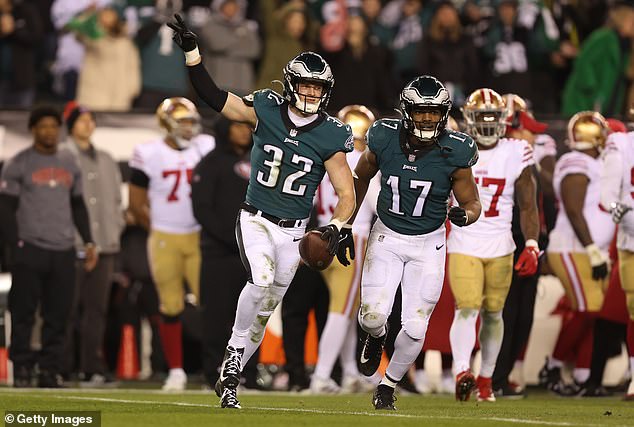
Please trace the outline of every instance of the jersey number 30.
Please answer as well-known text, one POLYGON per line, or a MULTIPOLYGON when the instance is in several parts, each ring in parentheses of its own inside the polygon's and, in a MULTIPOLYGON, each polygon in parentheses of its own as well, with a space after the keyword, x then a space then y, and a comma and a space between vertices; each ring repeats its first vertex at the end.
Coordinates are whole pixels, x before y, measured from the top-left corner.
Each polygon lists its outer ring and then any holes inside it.
MULTIPOLYGON (((268 172, 258 171, 257 176, 257 182, 269 188, 274 188, 278 183, 280 172, 280 168, 284 154, 283 150, 278 147, 267 144, 262 147, 265 152, 270 154, 273 157, 264 161, 264 165, 270 169, 268 172)), ((299 155, 294 153, 291 159, 292 163, 300 166, 302 170, 299 170, 287 176, 283 182, 282 193, 298 196, 303 196, 306 191, 306 184, 295 185, 295 181, 304 176, 311 171, 313 163, 311 159, 299 155)))

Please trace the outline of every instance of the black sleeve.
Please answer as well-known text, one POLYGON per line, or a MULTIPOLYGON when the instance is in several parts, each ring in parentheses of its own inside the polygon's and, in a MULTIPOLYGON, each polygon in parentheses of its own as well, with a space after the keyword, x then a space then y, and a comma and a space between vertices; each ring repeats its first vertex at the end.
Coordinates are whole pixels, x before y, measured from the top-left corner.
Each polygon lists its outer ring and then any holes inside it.
POLYGON ((84 243, 85 244, 89 243, 93 243, 90 227, 88 212, 86 207, 82 196, 71 196, 71 205, 72 211, 73 221, 84 243))
POLYGON ((228 97, 228 92, 218 88, 202 63, 200 63, 194 66, 187 66, 192 85, 200 98, 217 112, 221 112, 225 105, 228 97))
POLYGON ((4 194, 0 194, 0 230, 4 243, 12 246, 16 244, 18 239, 18 230, 16 214, 19 203, 19 198, 16 196, 4 194))
POLYGON ((207 156, 195 167, 192 182, 192 204, 194 216, 205 232, 211 237, 219 241, 236 252, 238 249, 235 237, 235 232, 233 227, 227 227, 223 222, 216 219, 216 215, 214 211, 215 199, 217 187, 217 179, 216 172, 218 168, 207 156))
POLYGON ((130 183, 142 188, 148 188, 150 179, 142 170, 135 168, 131 168, 130 183))

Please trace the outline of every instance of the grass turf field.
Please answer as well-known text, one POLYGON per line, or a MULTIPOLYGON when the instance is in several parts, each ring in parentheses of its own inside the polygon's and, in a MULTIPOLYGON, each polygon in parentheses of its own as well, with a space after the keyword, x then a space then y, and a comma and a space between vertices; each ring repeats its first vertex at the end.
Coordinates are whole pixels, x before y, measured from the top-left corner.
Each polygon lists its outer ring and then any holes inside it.
POLYGON ((242 410, 224 410, 219 408, 216 396, 208 392, 189 392, 177 394, 146 390, 82 390, 78 389, 56 390, 16 390, 9 388, 0 388, 0 409, 14 411, 101 411, 102 426, 196 427, 201 426, 364 426, 461 426, 465 427, 511 425, 588 426, 628 425, 634 426, 634 402, 625 402, 617 398, 587 399, 564 399, 538 392, 523 400, 499 400, 495 403, 457 402, 449 396, 398 396, 396 412, 375 411, 370 404, 371 395, 318 396, 282 393, 241 394, 242 410))

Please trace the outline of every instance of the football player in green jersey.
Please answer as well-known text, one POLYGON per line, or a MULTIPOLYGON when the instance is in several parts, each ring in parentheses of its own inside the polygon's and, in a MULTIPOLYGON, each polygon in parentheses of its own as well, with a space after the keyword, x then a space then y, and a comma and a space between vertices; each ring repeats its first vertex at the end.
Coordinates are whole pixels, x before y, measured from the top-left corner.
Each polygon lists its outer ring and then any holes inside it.
MULTIPOLYGON (((445 222, 448 216, 452 223, 460 227, 469 225, 479 217, 481 209, 478 191, 470 168, 478 159, 477 146, 470 136, 446 128, 451 103, 447 89, 433 76, 421 76, 408 83, 400 94, 400 108, 402 119, 380 119, 370 128, 366 136, 368 147, 355 169, 355 187, 358 207, 365 196, 370 180, 377 172, 381 172, 381 188, 377 204, 378 218, 372 229, 368 242, 362 277, 359 322, 366 335, 360 357, 360 371, 367 376, 374 374, 379 365, 387 332, 387 322, 399 283, 402 291, 402 328, 396 338, 394 352, 383 378, 374 393, 373 402, 375 408, 394 410, 394 387, 404 376, 422 349, 429 319, 442 290, 445 262, 445 222), (451 191, 459 204, 448 209, 448 200, 451 191)), ((338 256, 345 256, 348 249, 352 247, 351 228, 356 212, 342 231, 338 256)))
POLYGON ((317 53, 305 52, 292 59, 283 70, 283 95, 267 89, 256 92, 242 99, 217 87, 201 63, 195 35, 187 27, 178 14, 175 22, 168 25, 174 30, 174 40, 184 51, 191 81, 200 98, 230 120, 248 123, 254 128, 250 178, 245 201, 238 215, 236 234, 241 255, 249 278, 239 297, 236 317, 215 390, 223 408, 241 408, 236 393, 242 368, 260 345, 269 318, 283 297, 299 265, 298 243, 304 233, 317 186, 327 172, 339 199, 329 224, 318 228, 322 233, 321 238, 328 241, 328 250, 335 255, 341 228, 353 213, 355 206, 354 185, 351 171, 346 160, 346 153, 352 151, 354 144, 351 127, 324 112, 335 80, 329 66, 317 53))

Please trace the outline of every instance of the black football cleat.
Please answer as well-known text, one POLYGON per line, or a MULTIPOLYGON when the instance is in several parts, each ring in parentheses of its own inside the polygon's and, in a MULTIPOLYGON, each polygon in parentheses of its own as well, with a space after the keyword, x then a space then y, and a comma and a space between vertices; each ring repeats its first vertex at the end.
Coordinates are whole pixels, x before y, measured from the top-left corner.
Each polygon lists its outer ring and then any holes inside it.
POLYGON ((388 386, 384 384, 379 384, 373 395, 372 402, 376 410, 397 410, 393 403, 397 400, 394 394, 394 388, 388 386))
POLYGON ((385 334, 379 337, 373 337, 367 333, 364 339, 364 343, 360 354, 358 368, 361 373, 366 376, 372 376, 377 370, 380 364, 384 345, 387 337, 388 327, 386 323, 385 330, 385 334))
POLYGON ((241 408, 240 403, 237 398, 237 388, 240 383, 241 364, 242 356, 244 352, 244 348, 235 349, 229 345, 226 350, 219 378, 216 383, 214 388, 217 396, 221 399, 221 408, 241 408))
MULTIPOLYGON (((224 387, 220 399, 221 408, 240 409, 241 407, 239 400, 237 398, 237 388, 224 387)), ((216 393, 218 390, 216 387, 216 393)))

